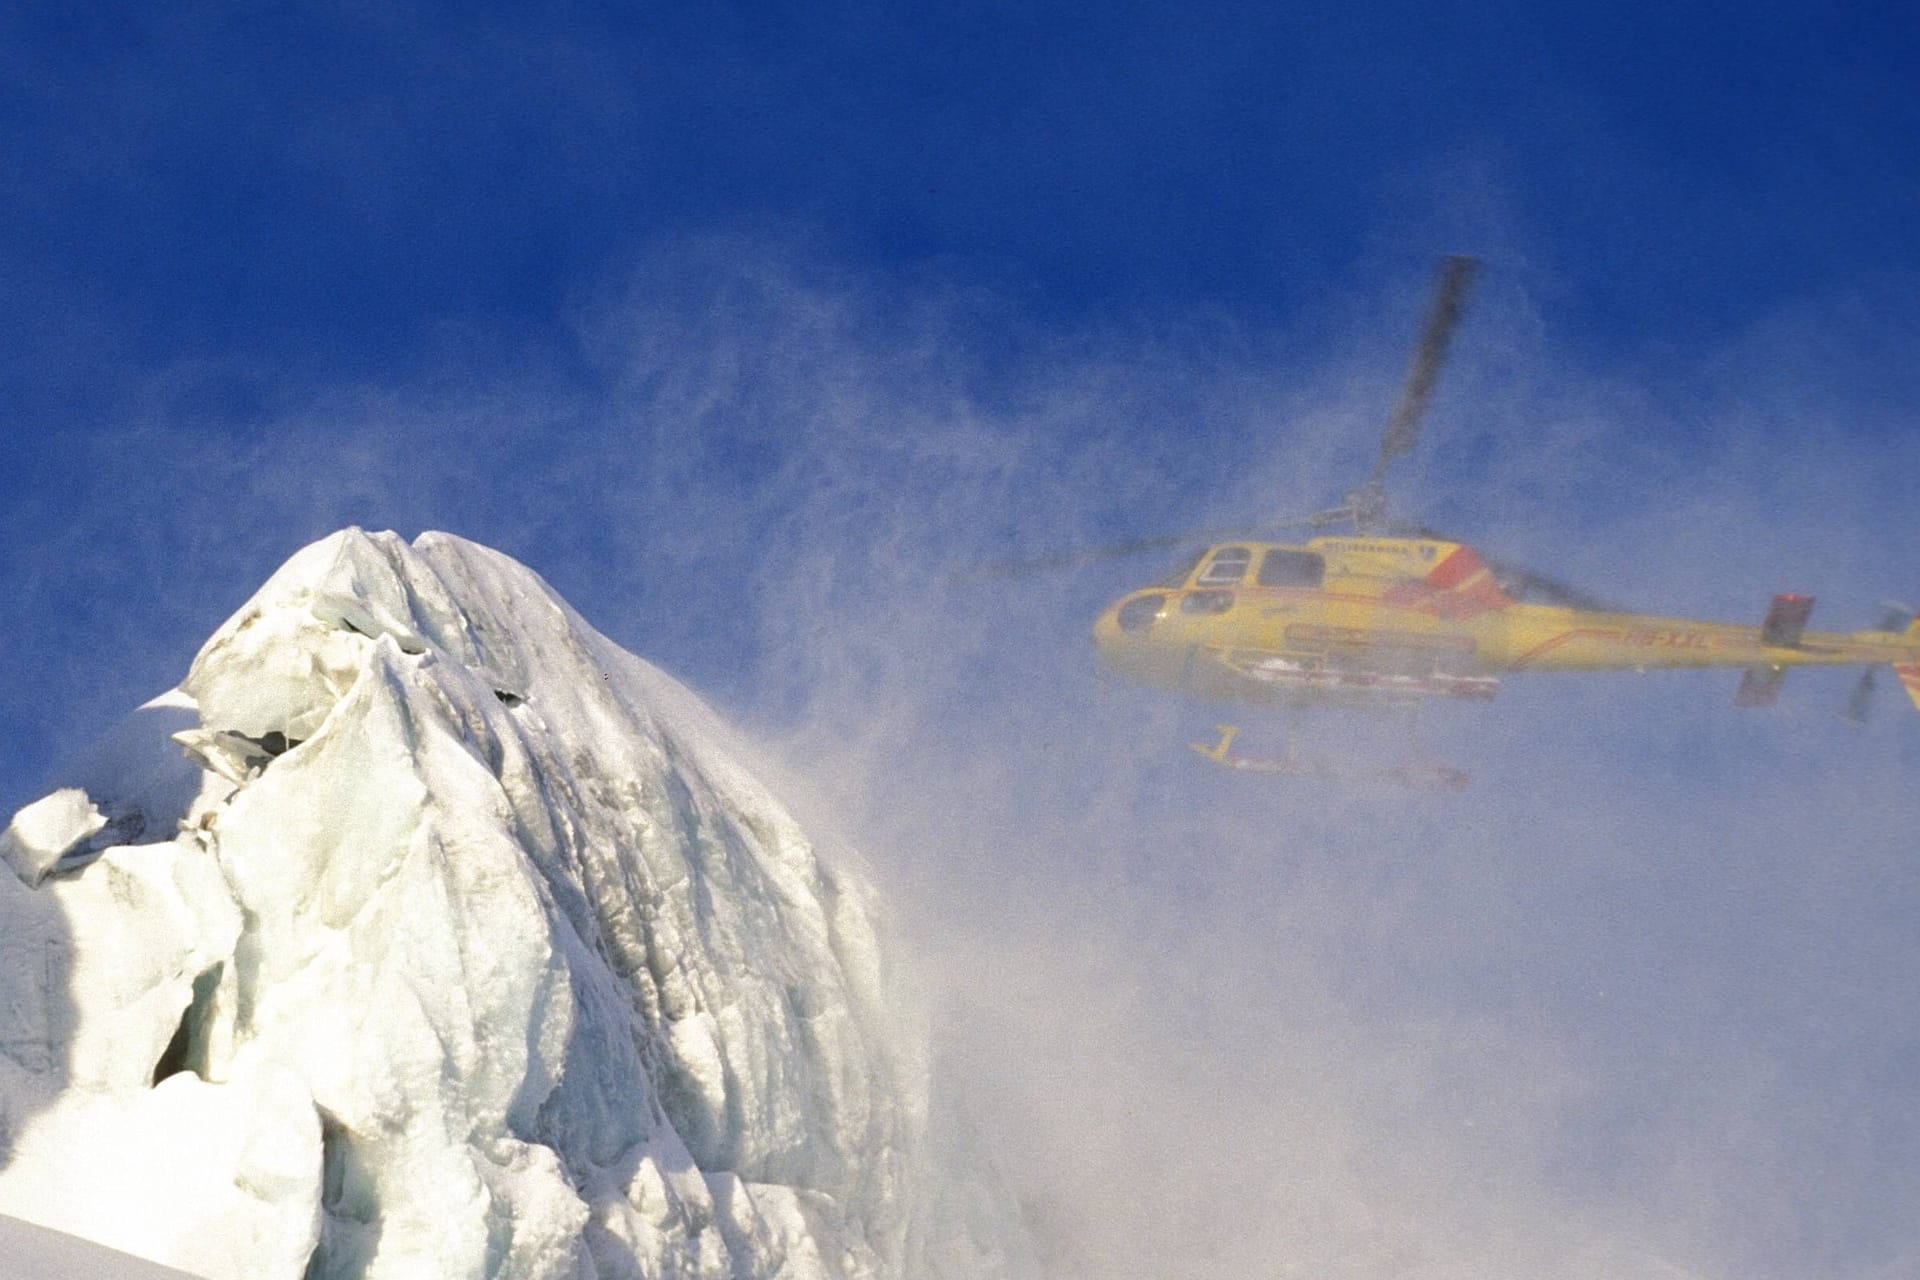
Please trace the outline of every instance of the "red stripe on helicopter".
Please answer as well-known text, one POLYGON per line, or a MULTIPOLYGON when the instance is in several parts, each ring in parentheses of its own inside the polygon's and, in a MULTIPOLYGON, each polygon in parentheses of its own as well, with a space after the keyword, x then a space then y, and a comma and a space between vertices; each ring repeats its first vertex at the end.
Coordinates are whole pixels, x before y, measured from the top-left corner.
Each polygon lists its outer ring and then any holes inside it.
POLYGON ((1920 709, 1920 663, 1896 663, 1894 668, 1916 709, 1920 709))
POLYGON ((1485 566, 1472 548, 1463 545, 1458 547, 1435 566, 1427 576, 1426 581, 1435 588, 1442 590, 1454 589, 1465 584, 1477 574, 1486 570, 1485 566))
POLYGON ((1429 609, 1443 618, 1461 619, 1505 608, 1514 603, 1499 586, 1491 572, 1472 548, 1460 545, 1429 572, 1424 581, 1399 585, 1387 592, 1384 598, 1387 603, 1429 609))

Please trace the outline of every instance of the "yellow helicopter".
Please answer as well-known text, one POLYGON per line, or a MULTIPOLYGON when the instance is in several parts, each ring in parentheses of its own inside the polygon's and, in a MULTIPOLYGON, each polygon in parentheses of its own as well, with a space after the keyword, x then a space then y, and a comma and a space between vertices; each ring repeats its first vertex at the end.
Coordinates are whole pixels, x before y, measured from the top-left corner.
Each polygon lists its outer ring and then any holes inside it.
MULTIPOLYGON (((1382 480, 1390 463, 1413 448, 1432 388, 1479 267, 1476 259, 1452 255, 1441 261, 1434 297, 1400 401, 1389 419, 1371 477, 1339 507, 1257 529, 1352 527, 1351 536, 1313 536, 1300 543, 1235 538, 1213 542, 1173 577, 1123 594, 1101 613, 1092 630, 1099 657, 1109 669, 1132 680, 1214 701, 1396 707, 1436 699, 1489 699, 1505 677, 1519 673, 1726 667, 1745 670, 1735 701, 1749 708, 1773 704, 1789 666, 1862 664, 1868 668, 1847 707, 1848 719, 1864 719, 1879 666, 1890 666, 1920 708, 1920 619, 1892 610, 1878 629, 1835 634, 1807 630, 1812 596, 1778 594, 1757 627, 1619 611, 1549 578, 1483 557, 1472 547, 1395 519, 1387 511, 1382 480)), ((1330 775, 1335 767, 1296 756, 1262 759, 1233 753, 1235 726, 1222 724, 1220 740, 1193 748, 1218 765, 1283 773, 1330 775)), ((1466 775, 1443 765, 1398 765, 1370 771, 1384 779, 1417 785, 1462 786, 1466 775)), ((1179 539, 1155 539, 1022 565, 1070 563, 1176 544, 1179 539)))

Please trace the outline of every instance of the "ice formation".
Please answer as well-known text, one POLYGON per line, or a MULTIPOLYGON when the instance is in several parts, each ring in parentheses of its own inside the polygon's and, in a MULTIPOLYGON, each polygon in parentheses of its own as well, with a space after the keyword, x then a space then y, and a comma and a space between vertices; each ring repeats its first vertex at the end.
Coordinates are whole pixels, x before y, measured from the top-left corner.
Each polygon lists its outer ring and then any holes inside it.
MULTIPOLYGON (((548 1277, 851 1280, 937 1273, 916 1250, 962 1228, 937 1224, 917 1152, 925 1121, 925 1072, 912 1035, 896 1032, 866 889, 825 858, 739 760, 726 726, 682 686, 597 634, 529 569, 461 538, 344 532, 301 550, 204 646, 179 690, 142 708, 1 836, 0 1211, 208 1277, 548 1277)), ((998 1245, 971 1242, 984 1275, 998 1245)))

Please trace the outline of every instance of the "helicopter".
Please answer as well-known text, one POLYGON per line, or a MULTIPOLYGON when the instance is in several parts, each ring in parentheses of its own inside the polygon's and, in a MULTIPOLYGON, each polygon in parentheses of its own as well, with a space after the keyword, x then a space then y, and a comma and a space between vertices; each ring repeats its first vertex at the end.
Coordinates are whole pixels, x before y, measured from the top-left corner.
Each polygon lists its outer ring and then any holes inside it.
MULTIPOLYGON (((1880 667, 1890 667, 1920 709, 1920 617, 1892 606, 1878 629, 1841 633, 1808 631, 1812 595, 1776 594, 1758 626, 1658 616, 1620 610, 1554 579, 1484 555, 1472 546, 1394 516, 1383 483, 1391 463, 1413 450, 1438 375, 1480 268, 1478 258, 1451 254, 1440 261, 1432 298, 1400 397, 1386 425, 1372 472, 1340 505, 1304 516, 1183 538, 1156 538, 1022 563, 1018 569, 1048 567, 1207 541, 1179 573, 1122 594, 1101 612, 1091 631, 1101 664, 1126 679, 1214 702, 1293 706, 1404 707, 1435 700, 1493 699, 1505 678, 1522 674, 1723 667, 1743 670, 1735 701, 1744 708, 1773 705, 1790 666, 1859 665, 1867 668, 1848 705, 1845 717, 1859 723, 1868 713, 1880 667), (1311 533, 1303 542, 1266 539, 1294 529, 1311 533)), ((1234 752, 1235 726, 1228 724, 1215 744, 1191 743, 1204 758, 1228 768, 1330 777, 1336 767, 1295 754, 1263 759, 1234 752)), ((1364 770, 1374 778, 1418 786, 1464 786, 1465 773, 1444 765, 1394 765, 1364 770)))

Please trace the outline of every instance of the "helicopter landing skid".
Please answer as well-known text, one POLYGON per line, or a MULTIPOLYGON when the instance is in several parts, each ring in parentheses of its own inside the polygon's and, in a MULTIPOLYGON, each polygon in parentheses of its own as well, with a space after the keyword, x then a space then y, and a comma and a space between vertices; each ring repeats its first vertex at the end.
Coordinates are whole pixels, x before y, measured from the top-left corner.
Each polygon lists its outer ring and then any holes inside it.
POLYGON ((1469 772, 1441 762, 1406 762, 1383 766, 1360 762, 1300 756, 1290 745, 1281 757, 1254 757, 1232 752, 1231 747, 1239 727, 1225 724, 1216 726, 1222 736, 1216 744, 1188 743, 1195 752, 1223 768, 1334 781, 1385 783, 1426 790, 1461 790, 1470 783, 1469 772))

